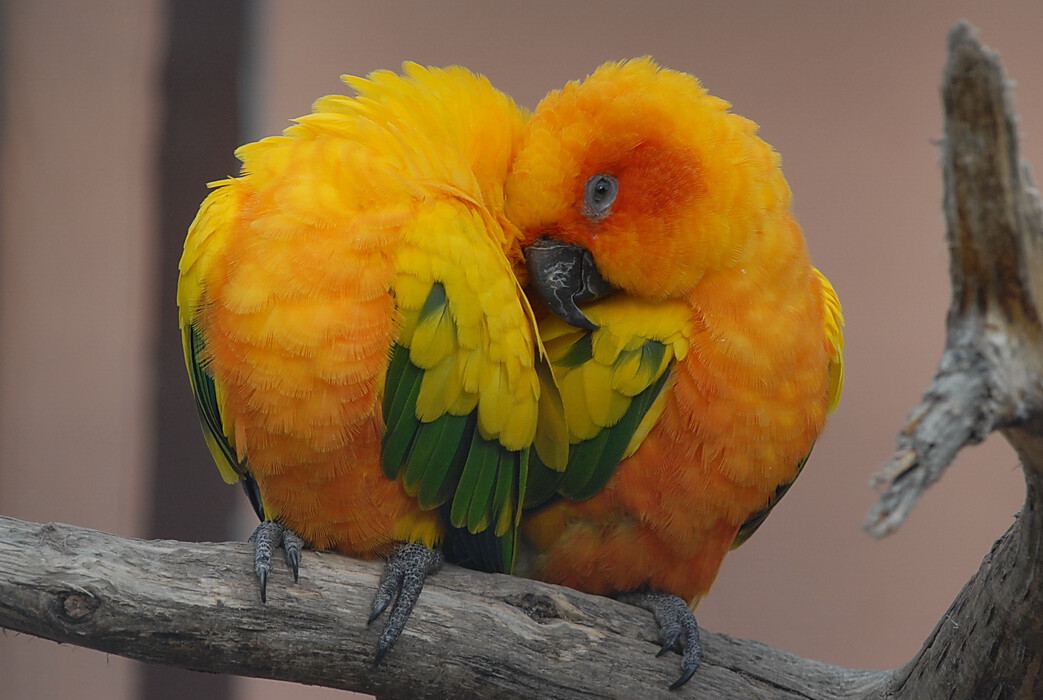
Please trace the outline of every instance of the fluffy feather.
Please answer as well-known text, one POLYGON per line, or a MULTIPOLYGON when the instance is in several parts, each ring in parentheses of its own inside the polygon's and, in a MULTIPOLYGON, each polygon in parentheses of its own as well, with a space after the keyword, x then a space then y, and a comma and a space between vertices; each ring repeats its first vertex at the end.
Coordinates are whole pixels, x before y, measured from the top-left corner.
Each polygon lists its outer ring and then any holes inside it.
POLYGON ((677 594, 694 605, 709 588, 724 556, 747 520, 762 516, 797 475, 838 398, 842 380, 842 315, 833 287, 810 264, 800 228, 790 212, 791 196, 776 153, 756 135, 756 124, 729 111, 729 104, 708 94, 693 76, 663 69, 647 58, 603 65, 589 77, 548 95, 536 108, 507 184, 507 214, 522 230, 526 245, 544 236, 589 250, 601 276, 617 289, 614 296, 580 306, 598 330, 569 328, 551 316, 540 324, 563 394, 572 439, 571 455, 578 459, 618 419, 621 395, 647 386, 658 371, 668 378, 631 437, 624 456, 598 468, 605 484, 590 498, 585 490, 535 512, 525 520, 527 574, 603 595, 644 587, 677 594), (619 184, 609 210, 593 215, 586 184, 602 174, 619 184), (654 340, 667 346, 662 364, 634 365, 619 353, 654 340), (575 349, 587 341, 594 350, 585 356, 556 350, 563 341, 575 349))
POLYGON ((181 264, 178 299, 186 359, 210 448, 226 480, 250 477, 257 483, 264 516, 281 522, 314 546, 368 557, 386 553, 399 541, 439 545, 448 533, 477 535, 493 524, 502 546, 486 567, 509 571, 529 452, 535 441, 545 463, 562 469, 568 442, 563 421, 544 421, 537 437, 539 406, 562 411, 530 309, 512 271, 518 257, 518 230, 503 217, 504 181, 519 144, 527 115, 483 78, 461 68, 431 69, 406 63, 403 75, 381 70, 365 78, 345 77, 357 96, 326 96, 283 134, 241 147, 242 175, 215 183, 189 231, 181 264), (437 509, 455 499, 468 505, 447 522, 437 509), (460 480, 475 469, 483 475, 478 486, 460 480))

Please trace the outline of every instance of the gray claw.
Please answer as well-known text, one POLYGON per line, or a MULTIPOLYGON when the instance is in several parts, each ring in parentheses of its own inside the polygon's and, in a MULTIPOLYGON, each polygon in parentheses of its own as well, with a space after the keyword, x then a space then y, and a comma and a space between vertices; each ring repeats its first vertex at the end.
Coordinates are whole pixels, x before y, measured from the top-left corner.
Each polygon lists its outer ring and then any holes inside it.
POLYGON ((291 567, 295 583, 299 581, 299 573, 302 551, 304 547, 304 540, 292 531, 284 528, 282 544, 286 557, 287 561, 291 567))
POLYGON ((281 546, 285 550, 286 559, 292 569, 295 583, 299 578, 299 566, 304 542, 297 534, 276 521, 266 520, 258 526, 248 540, 255 544, 255 569, 259 583, 260 594, 262 602, 266 602, 266 592, 267 582, 273 570, 272 561, 272 556, 275 550, 281 546))
POLYGON ((681 661, 682 675, 670 686, 670 690, 676 690, 688 682, 692 677, 701 663, 703 656, 700 639, 699 627, 693 614, 685 601, 676 595, 653 591, 635 591, 618 596, 620 600, 645 609, 653 613, 660 628, 660 637, 663 643, 657 657, 661 656, 673 649, 678 649, 682 656, 681 661))
POLYGON ((419 543, 407 543, 398 548, 386 563, 375 595, 371 614, 367 624, 374 622, 394 599, 389 617, 378 642, 374 665, 378 665, 397 641, 420 595, 427 576, 437 571, 445 560, 442 554, 419 543))

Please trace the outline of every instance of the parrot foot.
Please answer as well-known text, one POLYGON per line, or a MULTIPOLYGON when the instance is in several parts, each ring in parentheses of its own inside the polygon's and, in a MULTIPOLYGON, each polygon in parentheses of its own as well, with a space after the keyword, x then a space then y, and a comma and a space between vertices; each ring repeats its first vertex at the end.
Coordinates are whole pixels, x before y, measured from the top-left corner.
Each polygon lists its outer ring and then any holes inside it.
POLYGON ((273 570, 272 561, 272 556, 275 550, 281 546, 284 550, 287 562, 291 567, 295 583, 299 580, 299 570, 301 555, 304 544, 302 538, 285 526, 275 521, 265 520, 258 526, 248 540, 254 543, 255 547, 254 565, 259 582, 260 594, 262 602, 266 602, 266 591, 267 581, 273 570))
POLYGON ((698 624, 691 610, 683 599, 676 595, 653 591, 636 591, 618 595, 619 600, 648 610, 653 613, 660 628, 660 636, 663 642, 657 657, 662 656, 672 649, 678 650, 682 656, 681 662, 682 674, 669 688, 673 690, 678 689, 689 681, 699 667, 703 657, 698 624))
POLYGON ((378 665, 398 639, 420 595, 427 576, 437 571, 445 561, 442 554, 419 543, 406 543, 399 547, 386 562, 374 600, 371 614, 367 624, 374 622, 395 598, 395 601, 379 640, 374 665, 378 665))

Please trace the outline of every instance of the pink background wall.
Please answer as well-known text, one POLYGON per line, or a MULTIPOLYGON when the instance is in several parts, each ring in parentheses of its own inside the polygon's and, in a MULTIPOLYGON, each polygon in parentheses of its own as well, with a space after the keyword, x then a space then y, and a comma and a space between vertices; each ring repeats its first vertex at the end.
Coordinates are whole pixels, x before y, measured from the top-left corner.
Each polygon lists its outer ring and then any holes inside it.
MULTIPOLYGON (((305 4, 269 0, 256 13, 248 139, 276 132, 324 93, 341 91, 338 75, 399 66, 403 60, 469 66, 530 107, 549 89, 583 76, 604 60, 651 54, 667 66, 695 73, 707 87, 762 125, 762 135, 780 151, 815 263, 833 279, 846 310, 848 375, 845 397, 801 478, 756 537, 728 558, 715 588, 697 611, 705 628, 761 640, 822 661, 858 667, 887 668, 909 660, 1021 504, 1022 485, 1014 454, 998 437, 961 454, 958 465, 934 488, 898 535, 874 542, 859 527, 875 496, 867 480, 890 454, 896 430, 930 379, 942 345, 949 290, 936 145, 942 127, 938 93, 948 28, 963 16, 979 27, 1014 79, 1026 157, 1043 169, 1043 46, 1038 37, 1043 11, 1038 0, 989 4, 936 0, 921 3, 749 2, 450 3, 313 1, 305 4)), ((38 521, 56 520, 133 535, 143 533, 150 413, 150 334, 153 179, 164 14, 155 0, 93 3, 11 0, 6 3, 4 122, 0 175, 0 513, 38 521)), ((0 635, 0 698, 133 698, 137 663, 6 632, 0 635)), ((279 698, 291 690, 272 682, 244 681, 236 687, 241 698, 279 698)), ((332 697, 333 691, 292 688, 295 697, 332 697)), ((200 489, 225 488, 216 473, 200 489)))

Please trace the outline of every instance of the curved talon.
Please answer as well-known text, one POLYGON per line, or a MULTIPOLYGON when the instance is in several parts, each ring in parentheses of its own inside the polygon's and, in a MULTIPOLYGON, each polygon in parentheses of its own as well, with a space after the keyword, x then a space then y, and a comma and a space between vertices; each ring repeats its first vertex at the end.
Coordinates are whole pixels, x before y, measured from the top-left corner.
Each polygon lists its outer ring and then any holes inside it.
POLYGON ((685 601, 676 595, 652 591, 637 591, 623 594, 617 597, 622 601, 646 609, 653 613, 660 628, 659 633, 663 643, 656 656, 660 657, 672 649, 680 649, 682 674, 669 688, 674 691, 688 682, 696 672, 703 658, 698 624, 693 614, 685 601))
POLYGON ((378 665, 394 645, 401 634, 422 590, 426 577, 440 568, 444 560, 443 554, 418 543, 407 543, 398 548, 386 563, 375 595, 371 614, 367 624, 374 622, 394 599, 389 617, 378 642, 374 665, 378 665))
MULTIPOLYGON (((663 656, 669 652, 675 649, 680 637, 680 632, 666 638, 656 656, 658 658, 663 656)), ((661 636, 663 636, 662 629, 661 631, 661 636)))
POLYGON ((662 641, 662 646, 655 656, 661 657, 673 650, 679 650, 679 645, 682 641, 682 637, 684 629, 677 616, 671 616, 662 620, 655 610, 651 610, 656 616, 657 621, 660 625, 660 637, 662 641))
POLYGON ((683 656, 682 663, 683 674, 673 683, 669 687, 670 690, 677 690, 688 682, 693 676, 701 662, 702 656, 700 652, 697 658, 693 661, 686 662, 683 656))
POLYGON ((266 603, 266 589, 268 576, 271 568, 270 565, 265 569, 260 568, 259 563, 256 570, 259 582, 260 595, 262 603, 266 603))
POLYGON ((284 550, 288 562, 292 570, 295 582, 299 581, 299 568, 304 541, 297 534, 276 521, 267 520, 258 525, 247 541, 253 542, 255 546, 255 555, 254 564, 259 583, 260 595, 262 603, 266 603, 266 594, 267 582, 273 570, 272 557, 275 549, 281 546, 284 550))
POLYGON ((386 609, 392 598, 392 590, 384 588, 384 582, 388 575, 388 570, 386 566, 381 579, 381 583, 375 595, 372 610, 367 622, 368 625, 375 621, 380 615, 386 609))
POLYGON ((283 532, 282 543, 285 553, 287 561, 291 567, 295 583, 299 582, 299 573, 302 551, 304 547, 304 540, 291 530, 284 528, 283 532))

